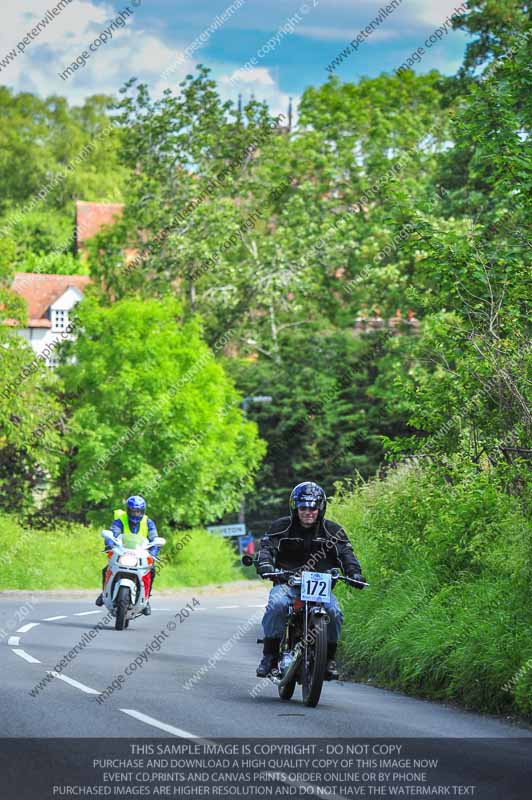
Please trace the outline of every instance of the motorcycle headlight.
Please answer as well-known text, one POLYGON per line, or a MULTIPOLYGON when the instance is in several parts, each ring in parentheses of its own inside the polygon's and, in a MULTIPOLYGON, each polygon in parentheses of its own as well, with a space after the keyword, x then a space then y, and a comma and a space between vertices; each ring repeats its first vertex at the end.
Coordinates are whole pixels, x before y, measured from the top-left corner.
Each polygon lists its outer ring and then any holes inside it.
POLYGON ((138 558, 132 555, 124 554, 126 555, 121 555, 118 559, 118 565, 126 567, 134 567, 138 566, 138 558))

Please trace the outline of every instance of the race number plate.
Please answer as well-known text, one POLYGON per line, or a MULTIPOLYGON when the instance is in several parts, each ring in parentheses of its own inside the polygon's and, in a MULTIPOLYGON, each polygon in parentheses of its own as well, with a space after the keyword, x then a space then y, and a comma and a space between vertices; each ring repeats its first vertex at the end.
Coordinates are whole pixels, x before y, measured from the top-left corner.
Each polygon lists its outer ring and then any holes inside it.
POLYGON ((327 573, 302 572, 301 596, 301 600, 313 601, 326 603, 330 603, 331 587, 331 575, 327 573))

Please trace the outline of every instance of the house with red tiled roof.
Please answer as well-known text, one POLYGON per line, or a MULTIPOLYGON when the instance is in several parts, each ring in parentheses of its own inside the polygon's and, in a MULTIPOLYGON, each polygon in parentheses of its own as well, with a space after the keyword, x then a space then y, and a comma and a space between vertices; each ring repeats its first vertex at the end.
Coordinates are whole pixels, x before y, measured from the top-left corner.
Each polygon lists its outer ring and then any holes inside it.
POLYGON ((18 333, 26 339, 37 356, 43 356, 48 366, 56 366, 57 360, 55 349, 60 342, 73 338, 70 322, 70 315, 73 308, 82 298, 84 290, 91 281, 90 276, 80 275, 65 275, 17 272, 10 289, 25 300, 27 305, 28 321, 26 327, 22 327, 17 320, 6 320, 5 324, 18 327, 18 333))
POLYGON ((104 225, 112 225, 122 214, 124 209, 124 205, 120 203, 109 203, 77 201, 75 205, 75 246, 76 252, 85 252, 87 241, 97 234, 104 225))
MULTIPOLYGON (((26 301, 28 318, 27 326, 22 327, 19 320, 7 319, 3 323, 17 328, 17 332, 26 339, 37 356, 42 357, 51 368, 57 365, 57 358, 55 349, 61 341, 74 338, 70 324, 70 314, 75 305, 82 299, 84 290, 91 281, 87 275, 66 275, 20 272, 16 274, 10 289, 26 301)), ((75 208, 75 248, 77 252, 85 252, 87 241, 97 234, 103 226, 113 224, 123 213, 124 205, 120 203, 105 203, 77 201, 75 208)))

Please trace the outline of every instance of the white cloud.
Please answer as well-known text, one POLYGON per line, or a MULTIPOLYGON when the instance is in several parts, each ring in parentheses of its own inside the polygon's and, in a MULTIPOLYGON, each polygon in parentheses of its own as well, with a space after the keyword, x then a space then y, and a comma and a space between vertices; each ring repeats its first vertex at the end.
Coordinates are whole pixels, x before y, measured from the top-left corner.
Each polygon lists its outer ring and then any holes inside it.
MULTIPOLYGON (((143 30, 135 14, 124 18, 126 24, 112 31, 112 38, 93 52, 89 52, 89 45, 119 14, 110 4, 96 5, 90 0, 75 0, 65 7, 17 57, 1 70, 0 80, 18 90, 33 91, 42 96, 57 94, 66 95, 71 102, 81 102, 84 97, 93 94, 116 94, 123 83, 133 75, 138 75, 157 91, 166 87, 160 85, 160 76, 176 59, 178 52, 154 35, 143 30), (84 50, 91 53, 85 65, 63 80, 60 75, 84 50)), ((24 10, 19 6, 8 6, 6 23, 0 33, 0 59, 17 45, 54 4, 47 0, 25 0, 24 10)), ((192 64, 185 62, 172 77, 172 83, 190 71, 192 64)), ((129 7, 134 13, 135 7, 130 3, 129 7)))
MULTIPOLYGON (((318 7, 312 18, 312 24, 298 27, 298 34, 304 35, 323 41, 348 41, 378 16, 381 9, 389 4, 389 0, 360 0, 356 4, 351 0, 327 0, 327 7, 318 7), (329 24, 334 20, 334 25, 329 24)), ((391 39, 410 35, 420 31, 438 27, 461 6, 460 0, 405 0, 382 21, 382 27, 370 37, 376 41, 377 33, 382 40, 387 38, 391 39)))
POLYGON ((240 84, 255 84, 262 88, 266 86, 274 86, 275 82, 268 69, 264 67, 256 67, 248 69, 237 68, 230 76, 223 76, 220 80, 221 84, 234 86, 240 84))
MULTIPOLYGON (((360 28, 355 25, 352 29, 349 27, 328 28, 314 25, 315 26, 300 26, 297 31, 298 34, 321 41, 331 41, 347 43, 358 34, 360 28)), ((398 31, 383 30, 379 29, 372 33, 371 39, 376 40, 384 40, 396 38, 400 35, 398 31)))
MULTIPOLYGON (((17 91, 30 91, 44 97, 54 94, 65 96, 73 103, 82 103, 84 98, 92 94, 116 94, 125 81, 132 76, 137 76, 149 85, 151 96, 160 96, 165 88, 175 88, 186 74, 193 72, 198 59, 196 52, 190 60, 182 62, 182 55, 189 42, 179 42, 175 48, 169 46, 154 34, 145 32, 135 14, 127 19, 126 25, 114 32, 111 40, 90 55, 85 65, 63 80, 60 75, 116 17, 117 11, 107 4, 97 6, 90 0, 75 0, 61 11, 24 50, 0 72, 0 82, 9 84, 17 91)), ((231 74, 236 71, 234 65, 214 64, 213 77, 219 81, 219 88, 222 98, 236 102, 238 91, 242 92, 245 100, 253 93, 258 101, 267 101, 272 113, 287 113, 289 96, 281 90, 267 67, 258 67, 240 75, 240 83, 231 83, 231 74)), ((24 10, 19 6, 10 5, 0 34, 0 59, 16 46, 53 5, 49 0, 24 0, 24 10)))
MULTIPOLYGON (((116 94, 123 83, 133 75, 149 85, 152 94, 158 96, 168 87, 176 88, 185 75, 194 71, 195 64, 202 59, 199 51, 182 64, 180 56, 204 28, 204 18, 200 20, 202 27, 179 34, 179 40, 169 43, 169 31, 160 26, 157 31, 149 27, 148 3, 130 16, 125 26, 115 31, 111 40, 90 55, 86 65, 63 81, 58 74, 74 61, 118 14, 107 0, 96 6, 97 0, 72 0, 15 59, 0 69, 0 83, 6 83, 18 91, 32 91, 42 96, 60 93, 76 104, 92 93, 116 94), (175 70, 163 77, 164 73, 175 66, 175 70)), ((295 36, 347 45, 354 35, 379 13, 384 0, 326 0, 322 0, 295 28, 293 38, 287 34, 278 44, 286 49, 292 48, 297 58, 295 36)), ((405 0, 372 35, 364 45, 373 48, 385 40, 402 41, 417 35, 422 43, 428 32, 438 27, 459 4, 459 0, 405 0)), ((235 101, 240 90, 246 99, 253 91, 257 99, 265 99, 275 113, 286 113, 289 95, 280 88, 279 68, 258 66, 238 75, 239 82, 230 79, 241 66, 221 58, 212 64, 212 76, 220 82, 220 91, 223 97, 235 101)), ((15 0, 4 9, 0 37, 0 62, 59 0, 15 0)), ((251 4, 245 3, 237 18, 228 19, 228 26, 273 30, 299 7, 299 0, 280 0, 274 9, 257 9, 251 14, 251 4)), ((433 50, 434 63, 449 72, 460 62, 449 51, 449 38, 466 38, 464 33, 450 32, 433 50)))
MULTIPOLYGON (((238 93, 242 94, 245 103, 253 93, 257 101, 266 101, 272 115, 283 113, 286 117, 289 103, 290 96, 281 90, 275 81, 269 69, 265 67, 256 67, 248 70, 242 70, 236 69, 229 73, 225 73, 218 76, 219 91, 222 99, 228 99, 234 102, 238 93)), ((293 100, 294 112, 295 112, 299 98, 294 96, 293 100)))
POLYGON ((426 0, 409 0, 408 4, 410 13, 410 18, 420 25, 437 27, 443 23, 447 17, 458 11, 463 4, 458 0, 438 0, 431 2, 426 2, 426 0))

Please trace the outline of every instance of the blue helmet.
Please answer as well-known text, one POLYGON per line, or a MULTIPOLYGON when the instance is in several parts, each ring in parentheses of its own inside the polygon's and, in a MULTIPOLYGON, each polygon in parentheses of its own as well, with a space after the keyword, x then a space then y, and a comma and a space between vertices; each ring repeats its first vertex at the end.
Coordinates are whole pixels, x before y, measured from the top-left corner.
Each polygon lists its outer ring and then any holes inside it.
POLYGON ((146 503, 144 499, 140 496, 130 496, 127 500, 126 507, 128 518, 137 521, 141 519, 144 515, 146 510, 146 503))
POLYGON ((325 513, 327 502, 325 491, 316 483, 311 481, 307 481, 299 484, 292 490, 289 501, 289 507, 291 519, 294 520, 297 514, 297 509, 302 507, 311 508, 319 508, 318 520, 323 519, 325 513))

